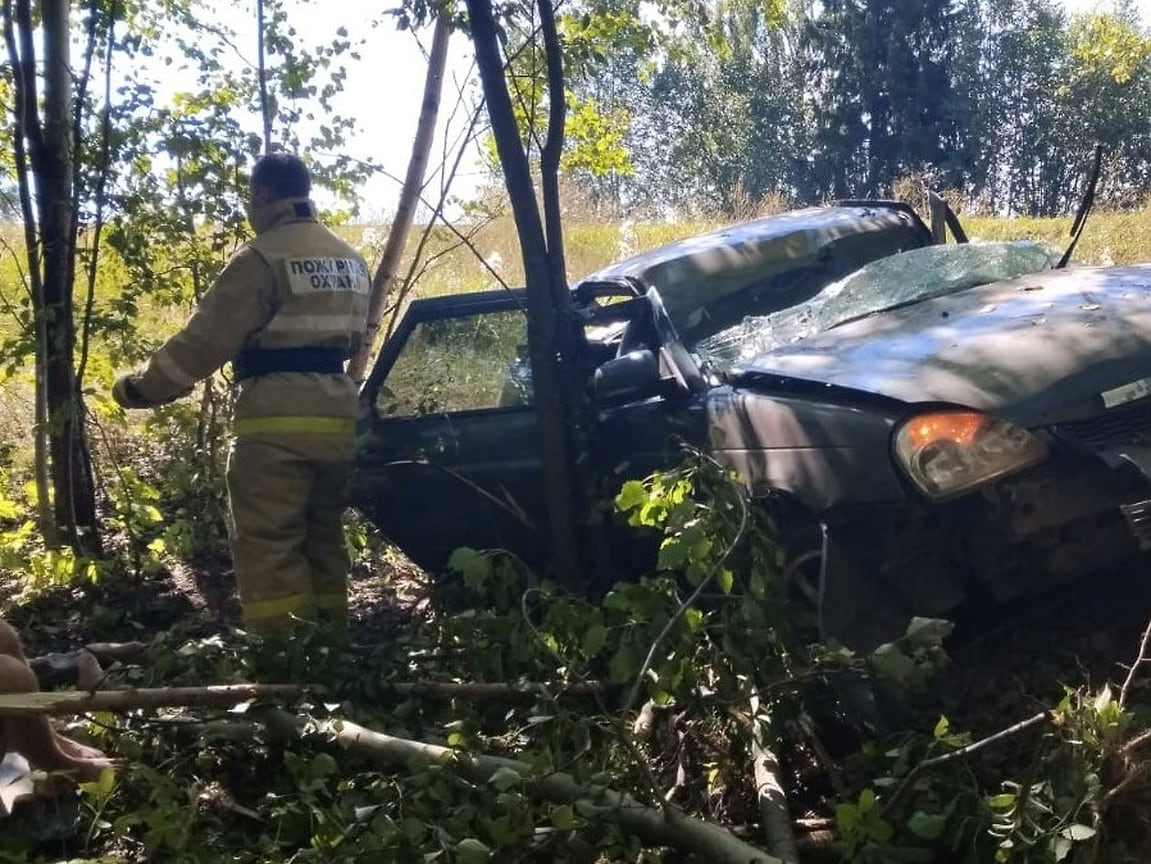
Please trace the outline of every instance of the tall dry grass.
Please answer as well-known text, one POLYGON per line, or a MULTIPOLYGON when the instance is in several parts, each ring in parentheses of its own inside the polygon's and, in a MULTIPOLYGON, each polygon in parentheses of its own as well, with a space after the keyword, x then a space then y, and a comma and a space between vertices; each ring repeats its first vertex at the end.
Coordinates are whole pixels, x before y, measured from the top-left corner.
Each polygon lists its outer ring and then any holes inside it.
MULTIPOLYGON (((479 230, 472 242, 473 249, 458 247, 449 250, 451 239, 445 231, 432 245, 438 253, 415 286, 415 296, 432 296, 499 287, 480 259, 486 261, 508 285, 522 285, 523 274, 516 234, 510 218, 495 220, 479 230)), ((571 283, 615 261, 730 223, 721 220, 689 222, 640 222, 625 220, 613 224, 575 221, 565 227, 566 265, 571 283)), ((1075 259, 1086 264, 1124 264, 1151 261, 1151 209, 1126 212, 1098 212, 1091 215, 1075 252, 1075 259)), ((1068 241, 1072 218, 1004 218, 973 216, 960 218, 971 240, 1040 239, 1062 249, 1068 241)))

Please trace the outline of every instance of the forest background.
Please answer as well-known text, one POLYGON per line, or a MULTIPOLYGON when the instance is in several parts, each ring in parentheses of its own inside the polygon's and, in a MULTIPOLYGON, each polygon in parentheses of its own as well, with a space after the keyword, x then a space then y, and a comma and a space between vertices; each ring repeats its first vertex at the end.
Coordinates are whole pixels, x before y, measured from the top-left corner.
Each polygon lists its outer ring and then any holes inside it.
MULTIPOLYGON (((222 483, 230 394, 223 378, 205 383, 192 398, 130 421, 106 396, 113 377, 137 364, 181 322, 248 231, 243 216, 244 170, 272 142, 312 159, 327 217, 375 262, 389 233, 390 190, 402 168, 382 152, 410 134, 390 113, 389 90, 420 88, 421 66, 353 83, 358 58, 389 50, 395 27, 427 39, 437 15, 453 26, 454 59, 429 176, 387 313, 392 321, 409 298, 523 282, 521 259, 479 90, 466 79, 468 35, 461 12, 413 2, 391 11, 364 13, 362 4, 266 2, 249 11, 226 3, 5 2, 3 258, 0 262, 0 610, 42 649, 61 639, 149 637, 149 663, 116 671, 116 685, 224 682, 268 675, 267 656, 222 626, 236 620, 213 591, 227 582, 222 483), (71 222, 54 226, 39 197, 67 173, 71 222), (72 143, 51 160, 62 122, 72 143), (66 235, 77 240, 68 257, 53 259, 66 235), (260 15, 259 40, 241 35, 260 15)), ((412 572, 355 520, 347 533, 357 557, 356 633, 382 650, 348 668, 307 640, 277 655, 278 670, 329 686, 328 695, 292 704, 313 724, 253 732, 204 716, 92 715, 81 725, 129 762, 121 777, 85 791, 81 837, 46 846, 0 831, 0 854, 18 862, 68 853, 110 860, 212 860, 222 847, 236 860, 461 860, 659 860, 603 812, 606 779, 661 813, 660 787, 689 811, 738 828, 759 817, 738 734, 769 702, 794 730, 808 728, 813 685, 864 662, 841 654, 791 655, 761 626, 762 641, 738 646, 720 636, 740 614, 761 620, 755 597, 720 614, 684 615, 654 700, 698 711, 647 764, 631 711, 570 711, 550 695, 510 708, 396 697, 397 678, 434 677, 436 682, 583 679, 605 668, 615 684, 644 673, 635 654, 670 619, 675 589, 659 582, 616 595, 616 606, 549 604, 544 620, 526 620, 518 601, 490 604, 479 595, 514 596, 507 562, 465 559, 465 605, 397 612, 396 591, 427 601, 427 575, 412 572), (442 753, 410 776, 370 767, 370 755, 333 752, 328 739, 294 740, 321 728, 330 739, 354 719, 441 741, 460 752, 497 751, 520 760, 466 776, 440 771, 442 753), (541 801, 528 777, 560 770, 575 774, 580 794, 541 801), (777 693, 747 692, 747 669, 760 664, 789 684, 777 693), (730 687, 751 708, 733 714, 699 694, 730 687)), ((1096 208, 1076 255, 1089 263, 1151 261, 1151 35, 1136 3, 1072 13, 1050 0, 831 0, 823 3, 606 0, 555 5, 566 73, 567 129, 559 176, 571 280, 631 253, 724 223, 844 197, 892 196, 923 208, 929 188, 944 194, 973 237, 1065 240, 1098 143, 1106 149, 1096 208)), ((953 717, 916 717, 895 742, 868 742, 832 772, 815 736, 802 731, 798 759, 834 774, 833 789, 808 790, 816 828, 836 835, 821 853, 851 860, 924 860, 961 850, 973 860, 1140 860, 1139 792, 1138 717, 1108 689, 1063 688, 1063 671, 992 711, 960 718, 982 733, 1040 698, 1060 730, 977 772, 947 759, 928 772, 913 763, 962 750, 972 738, 953 717), (1109 819, 1137 830, 1107 832, 1109 819)), ((525 150, 537 155, 547 138, 551 97, 538 3, 499 8, 506 79, 525 150)), ((901 682, 918 685, 941 664, 937 632, 913 637, 901 682)), ((708 526, 719 549, 730 524, 708 526)), ((657 830, 646 846, 676 846, 657 830)))

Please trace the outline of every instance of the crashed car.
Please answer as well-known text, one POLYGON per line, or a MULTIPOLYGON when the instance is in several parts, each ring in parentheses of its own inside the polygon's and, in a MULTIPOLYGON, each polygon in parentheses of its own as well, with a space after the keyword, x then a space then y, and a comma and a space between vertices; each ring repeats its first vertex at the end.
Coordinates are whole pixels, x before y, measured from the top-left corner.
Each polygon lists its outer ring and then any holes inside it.
MULTIPOLYGON (((986 608, 1138 552, 1151 535, 1151 266, 1055 269, 1060 253, 1035 243, 941 244, 909 207, 889 202, 851 202, 776 216, 683 241, 611 266, 574 286, 571 298, 585 325, 582 366, 567 371, 586 383, 594 417, 588 444, 589 469, 606 490, 679 461, 674 441, 691 442, 733 468, 776 519, 796 583, 815 608, 824 634, 863 648, 900 634, 911 615, 945 615, 961 608, 986 608)), ((353 502, 418 564, 439 571, 455 547, 506 548, 529 562, 543 561, 543 494, 522 292, 512 290, 415 300, 362 388, 353 502)))

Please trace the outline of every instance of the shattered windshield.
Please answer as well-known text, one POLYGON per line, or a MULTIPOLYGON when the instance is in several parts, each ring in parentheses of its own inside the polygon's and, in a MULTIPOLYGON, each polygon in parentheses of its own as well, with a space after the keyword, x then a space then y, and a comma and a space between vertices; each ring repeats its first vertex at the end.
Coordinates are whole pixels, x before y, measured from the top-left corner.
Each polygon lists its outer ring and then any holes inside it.
POLYGON ((694 348, 703 361, 722 371, 776 348, 878 312, 904 306, 978 286, 1052 268, 1059 261, 1060 253, 1047 245, 1031 241, 929 246, 904 252, 875 261, 827 287, 807 302, 766 315, 745 317, 741 323, 701 340, 694 348))

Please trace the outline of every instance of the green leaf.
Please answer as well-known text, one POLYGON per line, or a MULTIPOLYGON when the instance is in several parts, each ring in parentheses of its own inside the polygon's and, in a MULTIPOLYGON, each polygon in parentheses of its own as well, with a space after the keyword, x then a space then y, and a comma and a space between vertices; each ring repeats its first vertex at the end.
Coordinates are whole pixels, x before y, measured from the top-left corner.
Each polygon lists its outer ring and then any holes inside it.
POLYGON ((624 645, 614 654, 609 664, 609 680, 613 683, 625 683, 634 676, 638 669, 633 649, 628 645, 624 645))
POLYGON ((328 777, 337 772, 338 768, 336 761, 330 754, 324 753, 318 753, 311 762, 310 768, 312 776, 318 778, 328 777))
POLYGON ((489 860, 492 850, 485 844, 477 838, 465 838, 457 843, 455 847, 455 860, 461 864, 480 864, 489 860))
POLYGON ((949 728, 949 721, 947 717, 943 715, 941 715, 933 730, 933 736, 935 740, 940 740, 948 734, 949 728))
POLYGON ((876 817, 868 827, 868 832, 871 836, 871 839, 884 843, 892 839, 895 834, 895 830, 887 820, 876 817))
POLYGON ((1014 806, 1017 800, 1017 796, 1013 793, 1001 793, 987 799, 988 806, 993 809, 998 810, 1005 810, 1014 806))
POLYGON ((640 505, 648 498, 648 493, 643 483, 637 480, 629 480, 624 483, 616 497, 615 504, 617 511, 622 513, 631 510, 640 505))
POLYGON ((847 803, 836 804, 835 813, 835 822, 842 833, 851 833, 856 829, 859 823, 859 810, 855 805, 847 803))
POLYGON ((903 687, 912 687, 922 679, 922 674, 913 661, 896 646, 890 643, 886 643, 875 649, 870 658, 871 665, 878 676, 891 681, 903 687))
POLYGON ((492 566, 490 558, 480 551, 467 547, 459 547, 452 552, 447 563, 449 568, 461 574, 467 587, 474 591, 479 591, 490 578, 492 573, 492 566))
POLYGON ((704 613, 696 607, 689 607, 684 612, 684 617, 690 633, 697 633, 702 626, 704 619, 704 613))
POLYGON ((1065 837, 1053 837, 1051 841, 1053 859, 1058 864, 1066 859, 1072 850, 1074 843, 1065 837))
POLYGON ((875 815, 868 826, 868 832, 871 838, 881 843, 885 843, 891 839, 894 835, 894 828, 890 823, 883 819, 875 815))
POLYGON ((658 555, 657 567, 661 570, 673 570, 678 569, 686 563, 690 549, 679 537, 667 537, 662 543, 658 555))
POLYGON ((944 832, 947 822, 947 818, 940 814, 929 814, 923 811, 916 811, 909 819, 907 825, 910 831, 918 837, 924 840, 931 841, 938 839, 944 832))
POLYGON ((594 658, 603 648, 606 645, 608 634, 607 628, 602 624, 597 622, 589 627, 587 631, 585 631, 583 639, 583 650, 587 657, 594 658))
POLYGON ((409 816, 403 820, 400 827, 403 835, 409 842, 414 844, 420 842, 427 832, 427 826, 424 821, 414 817, 409 816))
POLYGON ((499 768, 489 777, 487 782, 501 792, 505 792, 514 787, 519 785, 522 781, 522 775, 512 767, 504 766, 499 768))
POLYGON ((575 827, 575 816, 574 811, 571 805, 566 804, 556 806, 551 809, 550 818, 553 825, 560 831, 569 831, 575 827))
POLYGON ((730 594, 734 586, 734 574, 729 568, 723 568, 717 576, 717 583, 724 594, 730 594))

